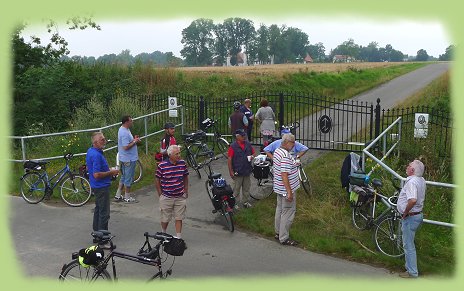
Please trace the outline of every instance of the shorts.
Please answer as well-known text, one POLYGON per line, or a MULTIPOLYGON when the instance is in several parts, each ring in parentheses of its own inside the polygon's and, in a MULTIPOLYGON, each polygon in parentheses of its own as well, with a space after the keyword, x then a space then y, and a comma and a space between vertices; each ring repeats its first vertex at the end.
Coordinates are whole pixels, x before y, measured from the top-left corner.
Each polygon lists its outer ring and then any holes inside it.
POLYGON ((187 200, 185 196, 175 197, 167 197, 163 195, 159 196, 159 201, 161 216, 160 220, 165 223, 170 222, 173 216, 175 220, 181 220, 185 219, 186 208, 186 204, 187 200))
POLYGON ((129 162, 120 162, 121 167, 120 168, 121 173, 120 182, 119 184, 123 184, 127 187, 131 186, 133 181, 135 170, 135 168, 137 161, 133 161, 129 162))

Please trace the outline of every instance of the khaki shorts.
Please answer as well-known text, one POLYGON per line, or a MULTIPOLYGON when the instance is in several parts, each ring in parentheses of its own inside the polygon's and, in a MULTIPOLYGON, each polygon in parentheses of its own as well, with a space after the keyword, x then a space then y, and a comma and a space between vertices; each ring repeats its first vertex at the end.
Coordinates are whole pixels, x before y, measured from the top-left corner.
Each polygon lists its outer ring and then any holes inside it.
POLYGON ((159 198, 159 204, 161 215, 161 222, 170 222, 173 216, 175 220, 181 220, 185 219, 186 207, 186 200, 185 196, 177 197, 172 198, 161 195, 159 198))

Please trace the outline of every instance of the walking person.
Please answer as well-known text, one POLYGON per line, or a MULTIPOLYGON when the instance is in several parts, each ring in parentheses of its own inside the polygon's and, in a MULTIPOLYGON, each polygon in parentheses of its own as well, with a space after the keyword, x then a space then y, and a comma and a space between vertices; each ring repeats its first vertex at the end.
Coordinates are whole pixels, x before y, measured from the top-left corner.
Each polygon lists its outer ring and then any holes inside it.
POLYGON ((180 148, 178 145, 170 145, 167 150, 167 152, 169 159, 161 162, 158 166, 155 176, 155 185, 159 198, 159 204, 161 216, 161 227, 163 232, 166 232, 169 223, 174 216, 176 235, 180 239, 182 236, 182 222, 185 217, 188 194, 188 170, 185 161, 181 159, 180 148))
MULTIPOLYGON (((249 202, 250 194, 252 166, 251 161, 255 153, 253 148, 247 138, 245 131, 242 129, 237 129, 235 132, 236 141, 231 144, 228 151, 228 163, 229 173, 234 182, 233 192, 235 197, 238 198, 238 202, 245 208, 252 207, 249 202)), ((239 205, 236 205, 236 209, 238 209, 239 205)))
POLYGON ((275 114, 273 110, 269 105, 268 99, 263 98, 260 103, 260 107, 257 111, 254 118, 260 122, 260 131, 263 138, 263 146, 267 146, 271 137, 275 134, 275 118, 276 120, 275 114))
POLYGON ((93 218, 93 231, 104 230, 108 230, 108 224, 110 216, 110 191, 111 177, 118 175, 119 171, 116 169, 110 169, 103 153, 103 149, 106 144, 106 140, 102 132, 94 132, 91 137, 92 145, 88 150, 86 154, 86 163, 89 176, 89 180, 91 188, 95 197, 95 208, 93 218))
POLYGON ((176 140, 174 136, 175 130, 175 126, 172 122, 168 122, 164 124, 165 134, 161 142, 160 148, 160 152, 163 156, 163 160, 168 160, 169 158, 168 154, 167 153, 167 148, 171 145, 176 145, 176 140))
POLYGON ((134 138, 130 130, 133 124, 132 116, 126 115, 122 117, 122 124, 118 131, 118 149, 121 175, 119 185, 114 199, 118 202, 123 201, 126 203, 134 203, 138 202, 135 198, 131 197, 130 190, 134 177, 135 169, 138 158, 137 143, 139 143, 140 139, 137 134, 134 138), (124 199, 122 196, 122 192, 124 189, 124 199))
POLYGON ((252 110, 251 109, 251 100, 249 99, 245 99, 242 106, 240 107, 240 111, 245 115, 248 121, 248 125, 246 129, 248 140, 251 140, 252 131, 253 123, 253 119, 254 119, 252 110))
POLYGON ((401 226, 403 245, 405 256, 405 265, 406 271, 399 274, 400 277, 407 278, 417 278, 419 274, 417 264, 417 257, 414 239, 417 231, 423 221, 423 215, 422 211, 424 206, 426 187, 425 179, 423 178, 424 166, 422 162, 418 160, 415 160, 408 164, 406 170, 407 178, 400 192, 397 202, 397 209, 402 215, 401 226))
POLYGON ((246 130, 247 126, 248 126, 248 122, 247 118, 244 113, 240 112, 241 103, 238 101, 234 101, 233 106, 234 111, 230 116, 228 122, 229 127, 231 130, 232 135, 234 135, 236 131, 236 130, 241 129, 246 130))
POLYGON ((294 240, 290 239, 289 232, 295 216, 296 210, 296 190, 300 187, 298 175, 298 169, 292 156, 291 156, 289 151, 295 146, 295 137, 290 133, 282 135, 282 142, 280 147, 274 151, 273 158, 274 181, 273 190, 277 195, 277 202, 275 214, 275 239, 279 241, 282 245, 288 245, 295 246, 299 243, 294 240))

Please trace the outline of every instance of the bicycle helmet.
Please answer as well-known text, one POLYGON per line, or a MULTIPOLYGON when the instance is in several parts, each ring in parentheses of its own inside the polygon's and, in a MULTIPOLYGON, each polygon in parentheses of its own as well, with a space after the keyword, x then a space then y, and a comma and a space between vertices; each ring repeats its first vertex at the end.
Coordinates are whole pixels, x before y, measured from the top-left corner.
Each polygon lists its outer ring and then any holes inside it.
POLYGON ((226 186, 226 182, 224 178, 220 178, 216 179, 213 179, 213 186, 219 188, 225 187, 226 186))
POLYGON ((234 110, 238 110, 240 108, 241 104, 239 101, 235 101, 233 104, 233 106, 234 110))
POLYGON ((282 134, 280 135, 291 133, 290 129, 287 127, 283 127, 280 133, 282 134))

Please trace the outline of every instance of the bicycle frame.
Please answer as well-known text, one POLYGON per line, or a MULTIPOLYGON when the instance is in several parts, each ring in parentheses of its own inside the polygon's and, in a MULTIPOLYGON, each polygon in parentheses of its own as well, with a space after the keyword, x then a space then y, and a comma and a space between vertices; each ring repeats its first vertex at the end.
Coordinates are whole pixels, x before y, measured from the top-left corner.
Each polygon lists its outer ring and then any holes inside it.
POLYGON ((67 161, 66 160, 66 165, 50 178, 48 174, 45 170, 42 176, 41 174, 41 178, 46 178, 44 180, 48 188, 53 189, 60 183, 65 176, 67 174, 71 173, 71 171, 67 161), (60 175, 58 179, 52 185, 52 181, 59 175, 60 175))

